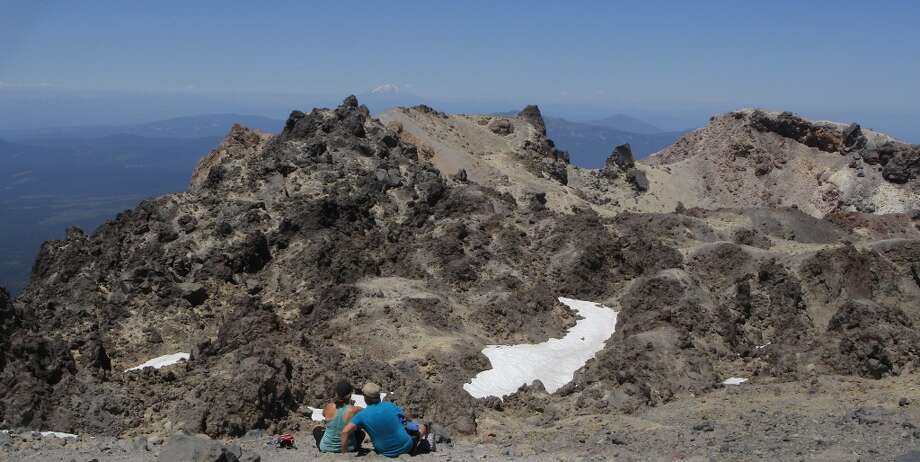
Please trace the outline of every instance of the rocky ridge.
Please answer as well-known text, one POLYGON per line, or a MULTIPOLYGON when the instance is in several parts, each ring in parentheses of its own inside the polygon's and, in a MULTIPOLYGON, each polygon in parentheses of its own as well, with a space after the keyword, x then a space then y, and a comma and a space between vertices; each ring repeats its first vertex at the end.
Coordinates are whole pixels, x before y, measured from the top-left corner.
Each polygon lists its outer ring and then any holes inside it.
MULTIPOLYGON (((919 215, 867 213, 840 204, 826 209, 770 182, 811 176, 814 169, 799 171, 808 162, 848 169, 850 157, 871 158, 894 142, 872 132, 744 111, 719 118, 647 162, 633 161, 627 147, 617 148, 604 170, 575 169, 545 135, 536 106, 515 117, 448 115, 423 107, 395 109, 375 120, 352 96, 336 108, 291 113, 281 134, 269 136, 238 126, 198 165, 188 191, 148 200, 89 234, 72 228, 66 240, 46 242, 35 264, 30 287, 14 301, 0 291, 0 428, 44 428, 102 435, 167 434, 180 429, 217 436, 242 436, 250 429, 303 430, 310 425, 302 405, 318 406, 340 376, 382 383, 400 404, 467 437, 487 438, 497 421, 536 433, 549 430, 560 416, 640 415, 648 409, 715 392, 725 377, 738 376, 765 383, 810 382, 833 374, 873 380, 915 375, 920 355, 920 244, 919 215), (560 295, 600 302, 621 310, 616 333, 566 388, 550 396, 531 385, 504 402, 471 399, 460 386, 489 365, 479 352, 485 344, 538 342, 561 334, 574 319, 554 298, 560 295), (708 161, 713 172, 766 182, 761 186, 787 195, 777 204, 757 195, 738 199, 689 187, 678 197, 667 192, 691 184, 708 161), (122 372, 149 358, 178 351, 191 351, 190 361, 156 371, 122 372), (759 148, 767 156, 797 155, 768 173, 724 167, 749 161, 759 148), (723 153, 744 140, 752 147, 746 158, 723 153)), ((879 173, 864 176, 903 209, 915 185, 911 148, 898 144, 879 173), (898 166, 885 176, 887 165, 906 165, 907 183, 899 183, 898 166)))
POLYGON ((708 126, 690 133, 668 148, 650 157, 647 162, 650 167, 664 170, 686 196, 684 204, 705 207, 752 207, 798 206, 807 213, 819 217, 834 213, 858 211, 868 213, 907 213, 920 207, 920 147, 900 142, 886 135, 851 124, 809 121, 788 112, 778 113, 759 110, 742 110, 714 117, 708 126))

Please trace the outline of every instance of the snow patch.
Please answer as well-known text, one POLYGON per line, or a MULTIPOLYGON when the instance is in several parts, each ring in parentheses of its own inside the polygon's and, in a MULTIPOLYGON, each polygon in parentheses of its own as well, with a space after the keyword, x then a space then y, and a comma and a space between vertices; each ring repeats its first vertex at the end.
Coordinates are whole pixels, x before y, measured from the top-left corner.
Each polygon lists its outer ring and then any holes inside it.
POLYGON ((724 385, 739 385, 743 383, 748 381, 748 379, 746 378, 735 377, 731 377, 721 382, 724 385))
POLYGON ((144 363, 134 367, 125 370, 125 372, 141 370, 147 367, 152 367, 156 369, 172 365, 180 362, 189 360, 191 354, 180 352, 179 353, 175 353, 158 357, 151 359, 144 363))
POLYGON ((319 408, 308 407, 311 411, 311 420, 320 422, 324 421, 323 409, 319 408))
POLYGON ((561 339, 552 339, 539 344, 501 345, 487 345, 482 352, 489 360, 492 368, 479 373, 463 387, 472 397, 479 398, 494 396, 501 398, 515 392, 523 385, 529 384, 535 380, 540 380, 545 388, 550 393, 557 391, 572 380, 575 372, 604 347, 606 340, 612 336, 615 330, 618 312, 608 307, 591 302, 560 297, 559 301, 574 310, 581 318, 571 330, 561 339))
MULTIPOLYGON (((367 406, 366 402, 363 395, 353 394, 351 398, 354 405, 358 407, 366 408, 367 406)), ((388 393, 380 392, 381 400, 385 400, 388 393)))
POLYGON ((49 431, 43 431, 39 432, 44 438, 49 436, 64 439, 71 438, 76 439, 79 435, 68 433, 49 431))
MULTIPOLYGON (((70 438, 74 439, 78 438, 78 435, 69 433, 49 431, 39 431, 38 433, 43 437, 54 437, 64 439, 70 438)), ((9 434, 11 430, 0 430, 0 433, 9 434)), ((29 434, 36 433, 35 431, 30 431, 28 432, 23 432, 29 434)))

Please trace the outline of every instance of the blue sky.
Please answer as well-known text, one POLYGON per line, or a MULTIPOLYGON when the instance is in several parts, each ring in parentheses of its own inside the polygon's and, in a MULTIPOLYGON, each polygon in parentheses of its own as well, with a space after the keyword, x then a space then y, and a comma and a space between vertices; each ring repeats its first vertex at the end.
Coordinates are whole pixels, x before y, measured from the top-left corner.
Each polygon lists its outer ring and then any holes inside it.
POLYGON ((546 2, 540 1, 390 2, 92 1, 0 1, 0 105, 0 125, 56 125, 86 103, 86 121, 129 120, 215 111, 252 112, 282 117, 289 108, 333 101, 386 84, 400 86, 400 93, 461 110, 500 110, 530 102, 571 118, 588 118, 606 113, 627 112, 669 124, 702 124, 710 113, 748 106, 797 111, 809 116, 864 121, 920 143, 920 101, 920 8, 916 2, 784 1, 670 1, 546 2))

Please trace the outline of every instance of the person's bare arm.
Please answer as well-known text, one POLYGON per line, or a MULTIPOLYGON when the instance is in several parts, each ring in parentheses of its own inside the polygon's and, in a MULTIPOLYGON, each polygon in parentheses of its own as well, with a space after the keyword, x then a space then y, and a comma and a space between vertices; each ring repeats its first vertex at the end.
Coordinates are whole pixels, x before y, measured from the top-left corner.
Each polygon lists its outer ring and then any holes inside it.
POLYGON ((347 453, 348 449, 348 443, 350 435, 357 427, 352 423, 348 422, 343 428, 340 435, 341 449, 341 453, 347 453))
POLYGON ((335 404, 330 402, 326 404, 323 410, 323 415, 326 422, 328 422, 334 419, 336 414, 336 409, 335 404))

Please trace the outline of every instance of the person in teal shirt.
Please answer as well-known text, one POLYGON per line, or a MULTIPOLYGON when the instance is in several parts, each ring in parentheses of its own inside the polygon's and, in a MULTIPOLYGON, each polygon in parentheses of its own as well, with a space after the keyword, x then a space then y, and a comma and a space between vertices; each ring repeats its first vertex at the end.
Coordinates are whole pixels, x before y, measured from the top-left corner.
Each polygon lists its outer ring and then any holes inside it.
POLYGON ((323 408, 323 415, 327 426, 314 428, 313 433, 317 447, 322 452, 335 452, 354 451, 359 449, 364 438, 364 432, 358 431, 352 434, 345 440, 340 439, 342 430, 345 426, 362 408, 349 404, 353 388, 349 382, 343 380, 336 384, 335 391, 335 398, 323 408), (341 441, 348 441, 347 445, 343 448, 341 441))
MULTIPOLYGON (((413 454, 417 453, 419 448, 419 441, 424 441, 424 433, 417 437, 410 436, 404 425, 405 413, 396 405, 390 402, 381 402, 380 395, 380 387, 372 382, 369 382, 362 387, 362 391, 367 407, 352 418, 350 422, 346 424, 341 434, 340 440, 347 441, 351 433, 360 429, 365 431, 372 441, 376 453, 389 457, 397 457, 402 454, 408 453, 413 454)), ((426 430, 422 427, 422 433, 426 430)))

